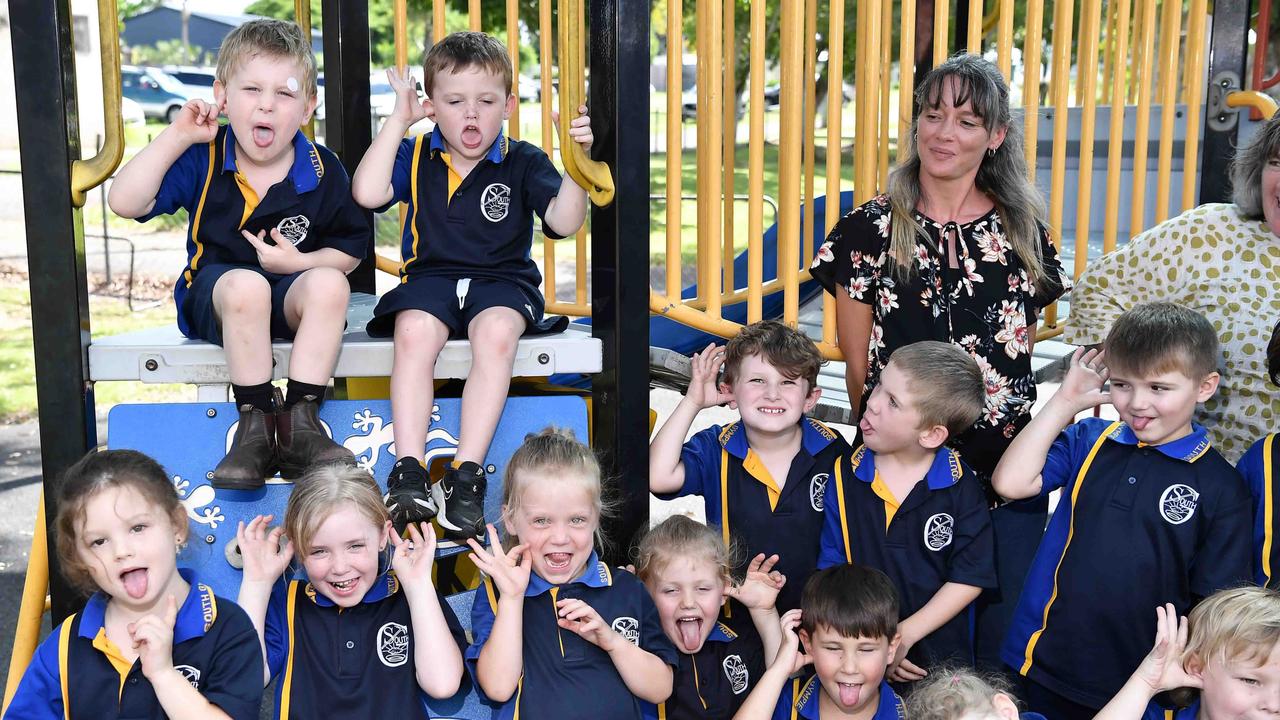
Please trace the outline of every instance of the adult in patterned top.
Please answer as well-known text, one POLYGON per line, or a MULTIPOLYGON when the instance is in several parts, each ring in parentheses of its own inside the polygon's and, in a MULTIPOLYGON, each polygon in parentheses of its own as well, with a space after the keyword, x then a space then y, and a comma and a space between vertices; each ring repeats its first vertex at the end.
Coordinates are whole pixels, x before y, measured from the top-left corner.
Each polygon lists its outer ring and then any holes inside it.
POLYGON ((1138 235, 1121 248, 1092 262, 1076 284, 1065 339, 1078 346, 1102 343, 1115 317, 1138 304, 1156 301, 1174 302, 1207 316, 1217 330, 1222 350, 1219 391, 1199 408, 1195 420, 1207 428, 1215 449, 1235 464, 1255 440, 1275 431, 1280 420, 1280 395, 1267 385, 1266 342, 1280 310, 1280 118, 1280 114, 1267 121, 1238 152, 1232 168, 1233 203, 1207 204, 1188 211, 1138 235))
MULTIPOLYGON (((953 442, 990 494, 990 475, 1013 436, 1029 421, 1036 394, 1030 354, 1040 310, 1062 294, 1067 283, 1043 222, 1043 202, 1026 174, 1021 123, 1011 122, 1007 86, 995 65, 974 55, 960 53, 926 74, 914 96, 920 111, 912 125, 914 142, 904 146, 905 156, 891 174, 888 193, 868 201, 841 219, 819 251, 811 273, 836 299, 838 340, 847 362, 846 381, 850 398, 866 398, 895 349, 924 339, 953 342, 972 354, 984 374, 986 408, 976 424, 953 442)), ((1004 629, 1043 528, 1047 503, 1015 504, 993 513, 1000 592, 984 595, 976 636, 979 662, 999 669, 998 651, 1004 629)))

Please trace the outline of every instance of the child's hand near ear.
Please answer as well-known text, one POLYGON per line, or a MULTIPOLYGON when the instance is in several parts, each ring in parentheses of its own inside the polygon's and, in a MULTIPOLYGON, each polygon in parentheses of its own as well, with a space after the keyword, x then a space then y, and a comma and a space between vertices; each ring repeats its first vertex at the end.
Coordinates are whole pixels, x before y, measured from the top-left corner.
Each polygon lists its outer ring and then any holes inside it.
POLYGON ((391 560, 391 566, 399 580, 404 584, 406 589, 430 589, 433 585, 432 570, 436 545, 436 537, 430 522, 423 522, 421 532, 413 522, 408 525, 409 538, 401 538, 393 529, 389 534, 394 550, 391 560))
POLYGON ((736 599, 749 609, 757 609, 766 610, 775 608, 776 598, 786 581, 785 575, 773 569, 780 557, 776 554, 767 557, 762 553, 754 558, 749 565, 744 581, 740 585, 726 587, 725 595, 736 599))
POLYGON ((813 658, 803 651, 798 635, 798 631, 802 618, 802 611, 798 609, 792 609, 780 617, 780 628, 782 632, 782 642, 778 652, 770 666, 770 670, 779 667, 785 668, 787 677, 792 675, 813 662, 813 658))
POLYGON ((685 398, 700 410, 724 404, 732 399, 730 395, 720 392, 718 382, 718 374, 725 361, 724 347, 712 343, 691 358, 692 366, 691 378, 685 398))
POLYGON ((472 537, 467 541, 472 550, 470 558, 477 567, 492 579, 500 594, 514 596, 523 594, 527 588, 530 580, 532 558, 527 551, 529 545, 521 544, 504 553, 496 529, 491 523, 487 525, 490 542, 488 551, 472 537))
POLYGON ((1094 720, 1124 720, 1141 717, 1153 697, 1160 692, 1176 688, 1200 688, 1202 684, 1200 678, 1186 672, 1182 663, 1188 636, 1187 618, 1178 616, 1175 607, 1171 604, 1156 608, 1157 620, 1157 631, 1153 647, 1117 695, 1095 716, 1094 720))
POLYGON ((257 582, 272 584, 284 574, 293 558, 294 549, 291 541, 286 542, 282 548, 280 540, 284 532, 283 527, 269 528, 273 515, 258 515, 246 525, 242 520, 237 525, 237 541, 243 561, 244 582, 257 582))
POLYGON ((1067 405, 1076 413, 1110 402, 1110 395, 1103 388, 1109 376, 1109 371, 1103 362, 1104 354, 1102 350, 1077 348, 1071 357, 1068 371, 1053 400, 1067 405))

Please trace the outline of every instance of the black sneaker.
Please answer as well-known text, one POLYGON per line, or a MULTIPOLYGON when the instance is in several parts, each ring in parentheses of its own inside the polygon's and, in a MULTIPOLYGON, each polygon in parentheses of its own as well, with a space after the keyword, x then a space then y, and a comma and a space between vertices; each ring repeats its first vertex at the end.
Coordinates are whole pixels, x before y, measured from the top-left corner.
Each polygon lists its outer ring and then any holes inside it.
POLYGON ((431 490, 440 511, 437 520, 446 538, 462 543, 472 537, 484 543, 485 534, 484 503, 487 479, 482 467, 472 462, 464 462, 460 467, 447 470, 444 476, 431 490))
POLYGON ((437 505, 429 489, 430 479, 425 469, 420 462, 412 458, 403 458, 396 462, 388 477, 388 491, 384 496, 384 501, 397 527, 402 527, 409 523, 429 521, 437 515, 437 505))

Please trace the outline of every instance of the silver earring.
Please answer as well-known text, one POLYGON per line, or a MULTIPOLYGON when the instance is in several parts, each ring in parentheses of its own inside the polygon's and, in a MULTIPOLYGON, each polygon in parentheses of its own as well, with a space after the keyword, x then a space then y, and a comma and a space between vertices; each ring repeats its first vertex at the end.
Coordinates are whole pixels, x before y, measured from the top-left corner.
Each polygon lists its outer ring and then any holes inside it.
POLYGON ((986 153, 988 158, 994 158, 994 157, 996 153, 996 149, 994 148, 988 148, 987 153, 986 153))

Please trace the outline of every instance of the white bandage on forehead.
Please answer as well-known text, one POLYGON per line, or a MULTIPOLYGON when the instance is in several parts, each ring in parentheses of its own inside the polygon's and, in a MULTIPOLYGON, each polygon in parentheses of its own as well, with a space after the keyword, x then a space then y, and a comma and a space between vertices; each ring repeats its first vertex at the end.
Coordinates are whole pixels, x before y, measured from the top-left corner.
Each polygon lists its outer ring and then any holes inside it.
POLYGON ((296 78, 289 76, 286 81, 286 85, 287 89, 291 92, 297 92, 299 89, 299 84, 296 78))

